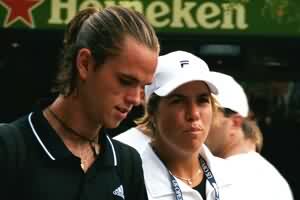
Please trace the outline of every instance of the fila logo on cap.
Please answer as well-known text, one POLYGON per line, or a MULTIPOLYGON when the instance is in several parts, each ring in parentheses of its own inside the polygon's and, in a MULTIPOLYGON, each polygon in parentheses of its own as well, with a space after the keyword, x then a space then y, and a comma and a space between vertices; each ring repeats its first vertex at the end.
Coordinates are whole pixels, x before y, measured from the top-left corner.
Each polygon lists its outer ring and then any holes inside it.
POLYGON ((182 60, 180 61, 181 67, 182 68, 185 66, 183 65, 189 64, 189 60, 182 60))

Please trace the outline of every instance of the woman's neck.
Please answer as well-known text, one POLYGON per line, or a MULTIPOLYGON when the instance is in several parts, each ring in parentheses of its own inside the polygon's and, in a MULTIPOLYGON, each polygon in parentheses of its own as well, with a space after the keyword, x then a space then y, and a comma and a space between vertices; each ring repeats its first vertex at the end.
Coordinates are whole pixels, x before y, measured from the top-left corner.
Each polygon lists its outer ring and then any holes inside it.
POLYGON ((202 168, 200 164, 198 155, 194 156, 190 159, 183 160, 166 163, 168 169, 171 174, 172 175, 178 179, 182 181, 192 188, 200 184, 203 179, 204 175, 202 168))
POLYGON ((167 148, 161 148, 159 147, 164 147, 165 145, 158 144, 154 143, 152 143, 152 147, 155 152, 171 173, 177 176, 184 177, 192 177, 201 167, 199 161, 199 154, 198 152, 187 154, 181 154, 167 148))

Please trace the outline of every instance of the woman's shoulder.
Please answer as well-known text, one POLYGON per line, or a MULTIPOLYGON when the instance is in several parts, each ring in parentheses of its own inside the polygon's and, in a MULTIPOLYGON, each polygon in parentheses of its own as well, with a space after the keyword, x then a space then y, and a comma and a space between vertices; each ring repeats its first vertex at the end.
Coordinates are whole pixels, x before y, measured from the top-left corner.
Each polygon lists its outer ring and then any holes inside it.
POLYGON ((112 139, 111 142, 112 142, 114 147, 115 147, 116 153, 117 156, 120 161, 127 162, 128 164, 133 163, 139 163, 137 164, 141 165, 141 158, 139 154, 136 149, 128 145, 116 140, 112 139))

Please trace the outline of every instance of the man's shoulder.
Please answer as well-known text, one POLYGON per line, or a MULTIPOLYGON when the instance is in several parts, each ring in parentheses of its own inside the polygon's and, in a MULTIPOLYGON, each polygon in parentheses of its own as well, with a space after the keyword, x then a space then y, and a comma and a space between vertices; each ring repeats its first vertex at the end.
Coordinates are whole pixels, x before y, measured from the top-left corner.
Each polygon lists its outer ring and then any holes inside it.
POLYGON ((26 119, 26 116, 22 117, 21 117, 14 121, 9 123, 0 123, 0 137, 4 138, 11 137, 9 138, 14 138, 14 137, 22 135, 23 129, 24 131, 26 126, 27 128, 28 124, 28 123, 26 119))
POLYGON ((255 185, 259 186, 259 183, 263 183, 273 187, 273 188, 286 186, 289 187, 287 182, 278 169, 270 162, 261 155, 255 152, 251 152, 246 154, 242 154, 238 156, 233 156, 229 159, 228 160, 232 161, 234 165, 235 173, 238 173, 239 177, 245 181, 251 183, 255 182, 255 185), (265 181, 259 182, 260 179, 265 181))

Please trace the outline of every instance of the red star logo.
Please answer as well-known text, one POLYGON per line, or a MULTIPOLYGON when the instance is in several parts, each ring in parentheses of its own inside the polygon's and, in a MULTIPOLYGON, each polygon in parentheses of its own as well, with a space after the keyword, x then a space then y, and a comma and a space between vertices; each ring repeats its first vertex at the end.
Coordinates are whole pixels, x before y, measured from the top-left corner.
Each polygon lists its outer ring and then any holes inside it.
POLYGON ((32 10, 39 6, 39 5, 43 3, 44 0, 0 0, 0 4, 6 8, 8 12, 5 18, 4 25, 4 27, 8 27, 19 20, 20 20, 28 26, 32 28, 36 27, 35 26, 34 21, 32 15, 32 10))

